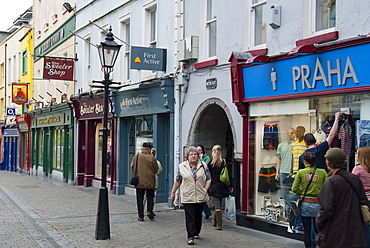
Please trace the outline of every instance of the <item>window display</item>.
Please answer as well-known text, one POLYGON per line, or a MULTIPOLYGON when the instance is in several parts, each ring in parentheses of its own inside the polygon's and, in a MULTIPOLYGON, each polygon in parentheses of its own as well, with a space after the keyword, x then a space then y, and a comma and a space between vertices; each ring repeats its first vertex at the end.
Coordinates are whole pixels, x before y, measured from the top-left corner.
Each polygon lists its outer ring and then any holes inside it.
MULTIPOLYGON (((363 146, 370 146, 370 101, 370 93, 335 95, 320 97, 312 97, 272 102, 258 102, 250 104, 250 128, 250 137, 255 137, 249 148, 250 160, 254 162, 255 178, 255 215, 274 221, 289 221, 289 207, 287 201, 296 196, 291 190, 291 177, 295 175, 301 166, 299 157, 307 151, 316 151, 324 154, 329 147, 339 147, 344 151, 347 157, 347 170, 351 171, 355 165, 355 153, 357 148, 363 146), (336 112, 340 112, 336 118, 336 112)), ((320 160, 321 155, 317 155, 318 159, 317 164, 323 164, 326 169, 325 159, 320 160)))

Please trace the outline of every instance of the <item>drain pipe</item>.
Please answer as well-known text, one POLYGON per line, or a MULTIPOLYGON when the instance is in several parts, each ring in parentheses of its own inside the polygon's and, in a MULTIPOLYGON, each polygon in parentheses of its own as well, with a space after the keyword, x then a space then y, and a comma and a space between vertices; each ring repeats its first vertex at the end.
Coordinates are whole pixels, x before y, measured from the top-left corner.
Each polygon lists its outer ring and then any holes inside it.
MULTIPOLYGON (((177 172, 177 168, 181 162, 181 145, 182 141, 181 139, 182 125, 181 90, 181 86, 183 83, 181 73, 175 78, 175 110, 174 117, 175 121, 174 126, 174 139, 175 137, 174 146, 174 165, 172 179, 170 182, 169 189, 168 206, 171 207, 173 206, 170 196, 172 187, 172 183, 174 182, 177 172)), ((176 57, 176 61, 178 61, 178 45, 180 40, 183 39, 183 10, 184 0, 176 0, 176 8, 175 19, 176 25, 175 36, 177 48, 176 57)), ((180 62, 177 62, 177 68, 181 68, 180 62)))

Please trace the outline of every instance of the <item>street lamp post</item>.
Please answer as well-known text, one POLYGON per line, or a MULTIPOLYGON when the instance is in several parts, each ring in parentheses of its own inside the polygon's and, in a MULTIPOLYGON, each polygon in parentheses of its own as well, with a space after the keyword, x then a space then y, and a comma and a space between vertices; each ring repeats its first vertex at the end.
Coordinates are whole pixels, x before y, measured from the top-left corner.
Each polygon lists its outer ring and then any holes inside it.
POLYGON ((104 88, 103 123, 103 127, 102 134, 103 138, 102 143, 102 162, 101 185, 99 192, 98 208, 96 228, 96 232, 95 236, 96 240, 103 240, 110 239, 109 205, 108 204, 108 190, 106 186, 107 162, 108 162, 107 153, 107 144, 109 132, 108 127, 108 117, 109 105, 108 101, 109 95, 109 89, 111 84, 114 83, 110 78, 110 74, 113 70, 114 65, 118 56, 121 45, 119 45, 114 41, 111 26, 106 36, 105 41, 98 46, 98 50, 103 73, 104 73, 104 80, 97 82, 103 84, 102 88, 104 88))

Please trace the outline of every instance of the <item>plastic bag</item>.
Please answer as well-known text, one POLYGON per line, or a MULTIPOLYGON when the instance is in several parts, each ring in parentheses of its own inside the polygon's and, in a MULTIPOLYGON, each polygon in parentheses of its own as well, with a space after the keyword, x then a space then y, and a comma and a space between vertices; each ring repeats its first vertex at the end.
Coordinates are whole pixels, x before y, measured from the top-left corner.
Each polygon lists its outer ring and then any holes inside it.
POLYGON ((225 200, 225 206, 224 215, 227 219, 231 220, 235 219, 236 214, 235 197, 233 196, 228 196, 225 200))

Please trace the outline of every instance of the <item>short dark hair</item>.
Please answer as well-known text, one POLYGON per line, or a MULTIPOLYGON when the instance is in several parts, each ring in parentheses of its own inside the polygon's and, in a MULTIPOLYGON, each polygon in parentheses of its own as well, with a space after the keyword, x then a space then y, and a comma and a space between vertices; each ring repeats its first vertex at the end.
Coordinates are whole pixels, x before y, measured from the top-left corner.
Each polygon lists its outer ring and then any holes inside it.
POLYGON ((303 156, 303 159, 313 167, 316 165, 316 157, 314 153, 312 152, 305 152, 303 156))
POLYGON ((308 145, 312 145, 316 144, 316 140, 312 133, 308 133, 304 135, 304 142, 308 145))

